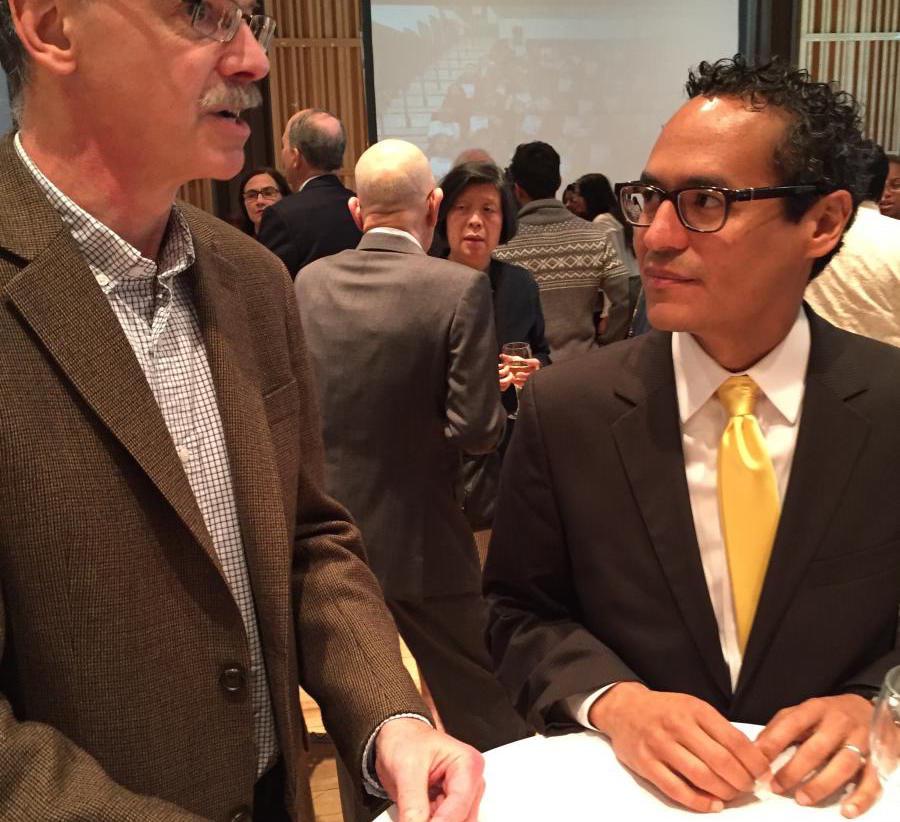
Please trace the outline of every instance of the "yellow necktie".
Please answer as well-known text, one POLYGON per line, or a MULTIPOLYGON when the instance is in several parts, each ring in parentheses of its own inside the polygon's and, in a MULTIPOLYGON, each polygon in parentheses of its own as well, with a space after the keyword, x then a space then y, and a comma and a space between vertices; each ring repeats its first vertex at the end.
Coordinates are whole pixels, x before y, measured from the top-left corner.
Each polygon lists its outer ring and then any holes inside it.
POLYGON ((774 471, 758 421, 753 412, 760 389, 748 375, 730 377, 717 389, 717 396, 730 417, 720 443, 718 458, 718 493, 721 525, 728 561, 740 649, 744 652, 757 608, 779 520, 780 506, 774 471))

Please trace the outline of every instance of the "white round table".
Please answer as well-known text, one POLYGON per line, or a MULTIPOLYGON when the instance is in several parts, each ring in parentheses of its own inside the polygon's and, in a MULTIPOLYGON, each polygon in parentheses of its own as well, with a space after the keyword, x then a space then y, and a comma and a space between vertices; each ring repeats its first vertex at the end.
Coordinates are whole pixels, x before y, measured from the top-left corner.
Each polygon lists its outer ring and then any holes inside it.
MULTIPOLYGON (((674 805, 648 783, 636 776, 618 762, 607 740, 599 734, 586 732, 549 738, 536 736, 485 753, 485 774, 486 788, 479 812, 479 822, 637 822, 686 822, 703 816, 674 805)), ((723 812, 728 822, 809 822, 843 819, 837 802, 812 808, 799 805, 792 799, 761 793, 732 802, 723 812)), ((900 822, 900 790, 884 795, 874 807, 860 818, 861 822, 900 822)), ((376 822, 394 822, 398 817, 393 807, 377 818, 376 822)), ((752 739, 761 727, 736 724, 752 739)))

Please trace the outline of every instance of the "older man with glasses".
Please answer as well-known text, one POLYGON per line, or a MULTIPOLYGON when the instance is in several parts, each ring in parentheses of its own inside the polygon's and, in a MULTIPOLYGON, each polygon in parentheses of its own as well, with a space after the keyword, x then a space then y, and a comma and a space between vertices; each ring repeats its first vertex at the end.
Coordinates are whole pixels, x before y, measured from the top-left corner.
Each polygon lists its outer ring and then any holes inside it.
POLYGON ((493 609, 489 638, 496 669, 520 707, 541 729, 585 726, 606 733, 619 760, 679 804, 699 812, 717 811, 765 780, 771 789, 810 806, 846 788, 840 807, 847 818, 861 814, 879 797, 879 782, 867 758, 871 701, 888 669, 900 662, 897 645, 900 592, 900 382, 900 350, 836 329, 803 305, 803 291, 834 254, 866 188, 868 154, 854 100, 778 62, 756 68, 738 58, 700 65, 687 84, 689 99, 663 127, 639 180, 618 186, 622 211, 635 228, 635 243, 652 332, 597 354, 547 369, 528 381, 506 464, 486 570, 486 590, 493 609), (753 743, 730 723, 765 725, 753 743))
POLYGON ((345 511, 322 492, 322 451, 305 350, 288 275, 256 242, 192 207, 173 203, 176 189, 188 179, 232 177, 241 166, 249 129, 240 114, 261 101, 255 83, 265 76, 274 20, 249 13, 252 3, 134 0, 5 0, 0 5, 0 58, 10 79, 19 131, 0 143, 0 404, 0 817, 11 820, 312 820, 297 682, 316 697, 337 748, 370 796, 398 798, 403 819, 472 820, 482 784, 478 752, 429 727, 425 708, 401 663, 394 625, 365 562, 359 535, 345 511))

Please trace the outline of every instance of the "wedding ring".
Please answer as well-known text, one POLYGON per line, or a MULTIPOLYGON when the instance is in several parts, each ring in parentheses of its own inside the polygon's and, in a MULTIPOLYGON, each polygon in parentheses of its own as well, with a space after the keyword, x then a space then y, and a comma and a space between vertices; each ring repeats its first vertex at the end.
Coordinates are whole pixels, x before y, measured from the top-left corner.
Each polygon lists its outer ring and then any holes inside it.
POLYGON ((865 765, 867 761, 867 757, 861 749, 855 745, 848 743, 843 745, 841 749, 845 749, 854 753, 859 757, 861 765, 865 765))

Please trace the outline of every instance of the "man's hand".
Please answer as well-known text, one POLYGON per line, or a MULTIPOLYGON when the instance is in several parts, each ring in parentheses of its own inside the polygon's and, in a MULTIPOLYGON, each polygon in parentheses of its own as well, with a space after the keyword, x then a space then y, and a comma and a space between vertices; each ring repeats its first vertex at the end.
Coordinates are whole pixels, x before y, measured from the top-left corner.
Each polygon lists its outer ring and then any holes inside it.
POLYGON ((776 714, 756 740, 756 746, 770 761, 790 745, 799 745, 791 760, 774 775, 771 789, 777 793, 793 792, 797 802, 802 805, 814 805, 841 789, 851 781, 856 782, 856 788, 842 800, 841 809, 844 817, 853 818, 869 809, 881 793, 881 787, 873 766, 847 745, 857 747, 865 757, 869 753, 868 733, 873 710, 872 705, 860 696, 849 694, 807 700, 797 706, 784 709, 776 714))
POLYGON ((417 719, 399 718, 384 724, 376 739, 376 772, 388 795, 397 803, 400 822, 475 822, 484 786, 482 757, 475 749, 431 727, 417 719))
POLYGON ((506 355, 501 353, 498 368, 499 383, 501 392, 513 385, 521 389, 526 383, 528 378, 542 366, 537 358, 524 358, 506 355), (521 367, 515 370, 509 367, 511 362, 521 367))
POLYGON ((769 763, 764 754, 709 704, 690 695, 652 691, 636 682, 624 682, 616 685, 595 701, 588 712, 591 724, 609 737, 614 751, 622 763, 653 784, 670 799, 692 810, 700 812, 717 812, 723 809, 724 803, 753 790, 755 781, 769 773, 769 763))

